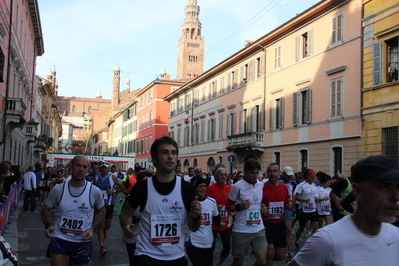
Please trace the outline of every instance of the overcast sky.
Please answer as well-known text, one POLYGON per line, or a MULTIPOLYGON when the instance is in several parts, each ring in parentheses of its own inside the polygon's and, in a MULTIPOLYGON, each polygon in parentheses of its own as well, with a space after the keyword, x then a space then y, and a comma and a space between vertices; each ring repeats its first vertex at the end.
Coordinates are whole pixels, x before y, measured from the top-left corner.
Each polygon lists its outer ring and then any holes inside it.
MULTIPOLYGON (((176 77, 177 51, 177 43, 181 33, 181 24, 184 19, 184 6, 187 0, 80 0, 39 0, 40 19, 44 38, 44 53, 37 61, 36 74, 45 78, 54 64, 56 70, 60 96, 94 97, 99 89, 104 99, 111 99, 113 69, 118 62, 121 72, 121 90, 124 90, 125 79, 129 76, 131 80, 131 90, 144 87, 157 77, 163 66, 172 79, 176 77)), ((200 10, 199 18, 202 25, 202 34, 205 38, 205 71, 243 48, 245 40, 256 40, 319 1, 311 0, 197 0, 200 10)))

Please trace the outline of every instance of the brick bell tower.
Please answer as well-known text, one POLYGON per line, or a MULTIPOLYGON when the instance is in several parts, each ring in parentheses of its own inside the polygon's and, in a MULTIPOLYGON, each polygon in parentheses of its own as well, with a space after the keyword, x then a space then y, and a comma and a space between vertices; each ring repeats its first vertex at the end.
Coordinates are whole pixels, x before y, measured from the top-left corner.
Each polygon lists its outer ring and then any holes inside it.
POLYGON ((113 77, 112 96, 112 102, 111 100, 112 106, 112 110, 116 110, 119 106, 120 100, 119 96, 120 86, 120 69, 118 63, 117 63, 114 68, 113 71, 113 77))
POLYGON ((178 41, 177 79, 181 79, 192 78, 196 77, 203 73, 204 65, 204 42, 205 38, 201 34, 202 23, 199 20, 200 7, 197 4, 197 0, 188 0, 184 8, 185 18, 183 22, 181 31, 182 33, 181 37, 178 41))

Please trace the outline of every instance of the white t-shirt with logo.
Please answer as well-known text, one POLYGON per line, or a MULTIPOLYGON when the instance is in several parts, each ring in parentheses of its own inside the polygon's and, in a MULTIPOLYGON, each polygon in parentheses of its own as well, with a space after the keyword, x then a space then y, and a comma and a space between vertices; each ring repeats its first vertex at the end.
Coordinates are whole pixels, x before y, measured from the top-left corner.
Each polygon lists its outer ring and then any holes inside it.
POLYGON ((213 216, 217 216, 219 212, 217 206, 215 199, 207 197, 206 199, 200 202, 202 207, 201 212, 201 223, 200 227, 197 231, 193 232, 189 231, 189 237, 188 241, 194 246, 200 248, 211 248, 214 240, 212 229, 213 216))
POLYGON ((247 198, 250 202, 250 207, 247 209, 243 209, 239 211, 236 211, 234 222, 232 228, 232 232, 249 233, 256 233, 264 228, 260 211, 262 198, 263 194, 263 188, 264 184, 258 180, 255 184, 248 183, 245 179, 241 179, 233 185, 228 197, 230 201, 234 201, 237 204, 242 204, 247 198))
POLYGON ((300 208, 302 209, 303 213, 311 213, 317 211, 315 199, 317 190, 318 189, 316 185, 314 183, 310 184, 308 182, 304 182, 297 186, 296 194, 301 194, 300 198, 304 199, 310 199, 310 201, 308 202, 300 202, 300 208))
MULTIPOLYGON (((332 214, 331 205, 331 201, 329 200, 325 200, 317 202, 317 206, 318 214, 321 215, 330 215, 332 214)), ((316 194, 316 197, 319 198, 325 198, 329 196, 332 189, 329 187, 325 188, 321 187, 318 187, 316 194)))

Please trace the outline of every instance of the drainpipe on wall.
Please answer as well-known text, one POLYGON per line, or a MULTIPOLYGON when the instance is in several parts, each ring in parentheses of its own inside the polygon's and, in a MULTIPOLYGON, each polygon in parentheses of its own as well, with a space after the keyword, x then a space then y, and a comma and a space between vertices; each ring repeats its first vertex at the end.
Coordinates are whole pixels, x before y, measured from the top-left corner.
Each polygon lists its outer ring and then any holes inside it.
POLYGON ((266 50, 266 46, 263 46, 258 43, 256 44, 260 47, 261 47, 264 52, 264 66, 263 72, 265 73, 260 73, 264 75, 263 79, 264 83, 264 88, 263 107, 263 111, 262 109, 263 115, 263 122, 262 120, 263 129, 261 130, 266 131, 266 122, 265 124, 266 118, 266 64, 266 57, 267 53, 266 50))

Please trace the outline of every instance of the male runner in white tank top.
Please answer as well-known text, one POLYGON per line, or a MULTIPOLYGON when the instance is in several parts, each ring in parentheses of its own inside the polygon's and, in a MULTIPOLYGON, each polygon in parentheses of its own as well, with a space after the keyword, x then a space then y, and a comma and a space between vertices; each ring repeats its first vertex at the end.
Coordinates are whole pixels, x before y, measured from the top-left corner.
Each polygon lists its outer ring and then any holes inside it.
POLYGON ((151 148, 151 154, 153 162, 157 169, 157 174, 143 181, 137 182, 132 189, 128 203, 120 215, 121 226, 126 237, 131 237, 137 234, 132 231, 133 226, 132 221, 132 216, 135 210, 140 206, 140 223, 141 229, 137 237, 137 241, 135 255, 139 265, 166 265, 170 266, 181 265, 187 265, 184 248, 185 234, 185 224, 188 224, 189 229, 194 232, 200 227, 201 211, 201 205, 195 193, 193 186, 175 174, 174 170, 176 166, 178 155, 178 147, 176 141, 169 137, 165 136, 154 141, 151 148))
POLYGON ((89 164, 88 159, 82 155, 76 155, 71 163, 72 175, 70 180, 53 188, 50 193, 41 211, 41 217, 46 229, 45 236, 51 238, 47 252, 47 256, 50 257, 50 265, 55 266, 82 265, 88 265, 92 255, 92 238, 95 230, 104 218, 105 214, 105 209, 103 200, 100 189, 85 180, 89 164), (55 208, 55 216, 54 227, 50 220, 50 210, 55 208), (98 210, 97 215, 94 217, 94 209, 98 210))

